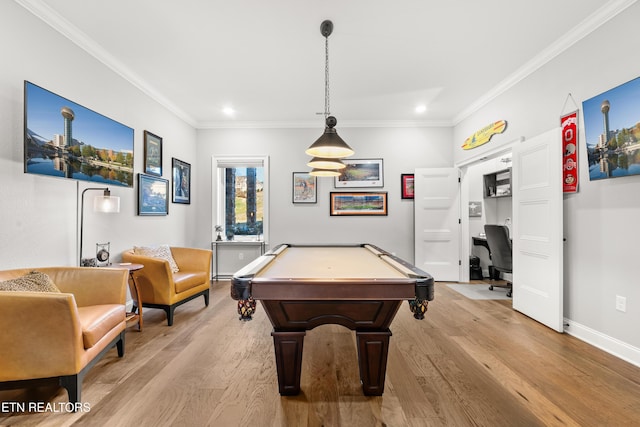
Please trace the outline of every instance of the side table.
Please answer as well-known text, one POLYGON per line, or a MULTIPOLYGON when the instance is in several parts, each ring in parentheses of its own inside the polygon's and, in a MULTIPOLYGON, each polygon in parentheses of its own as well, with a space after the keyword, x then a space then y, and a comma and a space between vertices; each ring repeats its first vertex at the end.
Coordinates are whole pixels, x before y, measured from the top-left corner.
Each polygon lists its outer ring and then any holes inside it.
POLYGON ((131 312, 126 312, 126 320, 127 324, 137 321, 139 331, 142 331, 143 323, 141 296, 134 277, 134 272, 144 268, 144 265, 135 263, 121 263, 112 265, 113 268, 119 268, 128 269, 130 278, 129 284, 132 298, 134 298, 134 304, 131 312))

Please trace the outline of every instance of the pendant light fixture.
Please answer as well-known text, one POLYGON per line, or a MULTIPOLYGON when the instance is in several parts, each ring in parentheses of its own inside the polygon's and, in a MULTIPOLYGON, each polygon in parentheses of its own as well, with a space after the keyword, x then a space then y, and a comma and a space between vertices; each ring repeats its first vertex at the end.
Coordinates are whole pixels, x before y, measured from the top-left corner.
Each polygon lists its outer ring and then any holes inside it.
POLYGON ((335 128, 337 121, 335 117, 330 115, 329 78, 329 59, 328 38, 333 30, 333 23, 329 20, 324 20, 320 26, 321 33, 325 38, 325 111, 324 113, 326 126, 323 134, 306 150, 306 154, 314 157, 307 165, 315 169, 311 171, 311 175, 320 176, 336 176, 336 171, 345 167, 345 166, 339 159, 353 155, 354 152, 338 134, 335 128), (325 175, 327 170, 333 171, 331 175, 325 175))

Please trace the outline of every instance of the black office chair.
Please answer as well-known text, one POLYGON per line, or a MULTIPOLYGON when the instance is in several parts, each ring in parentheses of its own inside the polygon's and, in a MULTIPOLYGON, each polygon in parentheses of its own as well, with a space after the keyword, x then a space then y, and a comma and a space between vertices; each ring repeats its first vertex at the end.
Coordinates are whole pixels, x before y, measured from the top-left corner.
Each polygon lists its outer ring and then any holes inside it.
MULTIPOLYGON (((509 236, 509 231, 507 227, 503 225, 486 224, 484 227, 493 268, 499 272, 512 273, 512 245, 509 236)), ((496 286, 508 288, 507 294, 508 298, 512 296, 512 283, 507 281, 505 285, 495 285, 496 286)), ((493 290, 494 285, 492 285, 488 289, 493 290)))

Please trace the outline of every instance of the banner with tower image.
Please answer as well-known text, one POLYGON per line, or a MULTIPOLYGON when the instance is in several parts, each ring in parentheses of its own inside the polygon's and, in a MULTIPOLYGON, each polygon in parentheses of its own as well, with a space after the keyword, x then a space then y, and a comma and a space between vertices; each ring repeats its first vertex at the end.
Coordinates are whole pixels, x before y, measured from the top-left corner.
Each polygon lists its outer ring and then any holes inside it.
POLYGON ((134 133, 133 129, 25 80, 24 116, 24 172, 28 173, 90 181, 96 183, 129 187, 133 187, 133 175, 134 133))
POLYGON ((583 102, 583 111, 585 126, 585 134, 590 180, 595 180, 640 174, 640 77, 616 87, 583 102))

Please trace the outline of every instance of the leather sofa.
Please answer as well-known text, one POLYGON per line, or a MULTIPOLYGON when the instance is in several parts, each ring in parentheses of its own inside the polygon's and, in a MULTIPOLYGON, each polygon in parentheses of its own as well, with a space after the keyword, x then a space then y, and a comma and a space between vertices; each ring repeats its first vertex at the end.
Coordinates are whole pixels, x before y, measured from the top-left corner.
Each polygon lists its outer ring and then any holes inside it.
POLYGON ((212 250, 178 247, 170 247, 171 254, 180 271, 173 273, 167 260, 143 255, 135 254, 133 250, 126 251, 122 255, 123 261, 145 265, 143 269, 133 272, 140 296, 142 307, 163 309, 166 313, 168 326, 172 326, 175 308, 185 303, 200 296, 204 296, 205 306, 209 306, 209 296, 211 273, 212 250))
POLYGON ((0 324, 2 328, 0 335, 0 389, 24 388, 57 379, 59 384, 67 390, 70 403, 76 404, 80 402, 83 377, 94 364, 113 347, 117 347, 118 357, 123 357, 126 325, 126 290, 129 272, 125 269, 70 267, 50 267, 0 271, 0 281, 15 279, 34 271, 45 273, 61 292, 0 291, 0 324))

